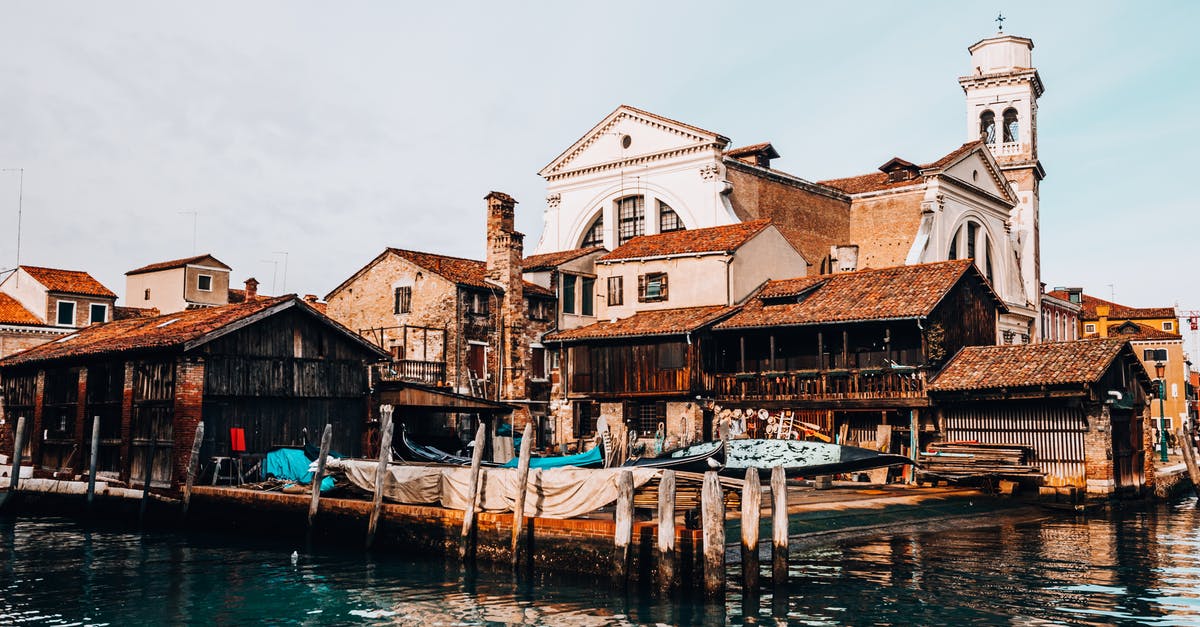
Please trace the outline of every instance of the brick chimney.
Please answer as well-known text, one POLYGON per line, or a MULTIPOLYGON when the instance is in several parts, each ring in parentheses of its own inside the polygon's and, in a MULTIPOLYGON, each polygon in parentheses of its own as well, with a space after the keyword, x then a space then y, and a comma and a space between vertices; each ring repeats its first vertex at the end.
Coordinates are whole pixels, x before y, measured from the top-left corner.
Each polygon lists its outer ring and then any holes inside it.
POLYGON ((505 193, 494 191, 486 195, 487 215, 486 229, 487 239, 486 276, 504 289, 501 311, 503 383, 501 390, 501 398, 510 400, 525 399, 527 395, 526 386, 527 366, 529 362, 530 342, 524 296, 522 270, 523 248, 523 235, 514 229, 515 200, 505 193))
POLYGON ((257 289, 259 282, 254 278, 252 277, 245 280, 244 284, 245 298, 246 303, 257 299, 257 289))

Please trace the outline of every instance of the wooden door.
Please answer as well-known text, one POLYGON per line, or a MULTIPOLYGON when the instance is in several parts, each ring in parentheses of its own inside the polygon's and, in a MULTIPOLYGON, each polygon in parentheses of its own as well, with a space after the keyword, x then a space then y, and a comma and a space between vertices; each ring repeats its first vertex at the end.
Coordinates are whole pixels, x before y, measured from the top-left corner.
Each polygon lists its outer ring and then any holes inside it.
POLYGON ((129 473, 131 484, 143 484, 148 475, 153 486, 168 487, 172 478, 173 417, 174 401, 174 363, 167 362, 135 365, 133 409, 131 419, 131 441, 129 465, 129 473), (151 468, 148 474, 147 465, 151 468))

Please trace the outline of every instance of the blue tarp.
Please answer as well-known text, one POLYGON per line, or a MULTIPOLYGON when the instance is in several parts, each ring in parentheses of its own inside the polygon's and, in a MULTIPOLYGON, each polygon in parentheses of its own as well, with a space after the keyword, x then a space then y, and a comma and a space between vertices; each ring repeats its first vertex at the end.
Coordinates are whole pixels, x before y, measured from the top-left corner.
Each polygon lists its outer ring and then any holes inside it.
MULTIPOLYGON (((597 446, 588 451, 574 455, 550 457, 530 457, 530 468, 555 468, 569 466, 582 466, 600 463, 602 459, 600 447, 597 446)), ((514 468, 518 466, 518 458, 513 458, 501 467, 514 468)))
MULTIPOLYGON (((311 462, 302 450, 283 448, 267 453, 264 463, 264 473, 268 476, 273 476, 281 480, 290 481, 307 485, 311 483, 314 473, 308 470, 311 462)), ((333 488, 335 483, 332 477, 326 475, 321 484, 321 491, 325 492, 333 488)))

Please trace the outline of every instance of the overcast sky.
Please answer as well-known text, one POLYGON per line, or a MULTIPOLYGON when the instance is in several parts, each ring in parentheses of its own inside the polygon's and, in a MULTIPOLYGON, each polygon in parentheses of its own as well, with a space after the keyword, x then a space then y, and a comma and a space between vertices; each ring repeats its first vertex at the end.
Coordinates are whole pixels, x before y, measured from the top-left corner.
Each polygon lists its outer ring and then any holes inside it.
MULTIPOLYGON (((894 155, 919 163, 932 161, 966 141, 964 96, 955 78, 970 72, 967 46, 995 32, 995 11, 1004 10, 1006 32, 1030 37, 1046 92, 1039 102, 1039 149, 1047 174, 1041 197, 1042 278, 1050 285, 1080 285, 1096 295, 1142 306, 1173 304, 1200 309, 1200 275, 1192 269, 1200 218, 1194 190, 1200 75, 1200 3, 1010 2, 986 3, 511 2, 8 2, 0 6, 0 168, 24 168, 22 263, 88 271, 123 297, 125 270, 192 254, 196 211, 196 253, 210 252, 234 268, 233 283, 255 275, 265 291, 325 294, 388 245, 483 258, 484 195, 498 189, 518 198, 518 225, 532 250, 540 232, 546 185, 535 173, 619 104, 626 103, 721 133, 738 145, 770 140, 782 155, 776 167, 811 181, 870 172, 894 155)), ((0 270, 13 267, 17 252, 18 174, 0 171, 0 270)))

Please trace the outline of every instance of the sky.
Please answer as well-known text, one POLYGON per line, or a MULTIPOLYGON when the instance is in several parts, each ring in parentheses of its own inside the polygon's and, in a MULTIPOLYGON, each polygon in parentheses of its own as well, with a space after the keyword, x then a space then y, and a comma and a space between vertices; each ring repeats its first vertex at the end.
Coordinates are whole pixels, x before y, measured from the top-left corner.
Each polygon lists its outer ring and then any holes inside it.
POLYGON ((933 161, 966 141, 966 102, 956 77, 970 73, 968 46, 996 32, 996 12, 1005 14, 1004 31, 1034 39, 1034 60, 1047 91, 1038 103, 1039 156, 1047 174, 1041 190, 1041 276, 1050 287, 1069 285, 1130 305, 1200 309, 1200 274, 1190 271, 1200 223, 1188 164, 1200 137, 1200 46, 1194 42, 1200 3, 1190 2, 647 2, 72 2, 5 0, 0 7, 0 169, 0 185, 0 271, 17 263, 17 213, 21 213, 20 263, 87 271, 123 297, 125 271, 154 262, 209 252, 233 268, 232 284, 254 275, 262 292, 324 295, 389 245, 483 259, 485 194, 504 190, 519 200, 517 222, 531 251, 540 233, 546 183, 536 173, 618 105, 628 104, 720 133, 739 146, 769 140, 782 155, 772 166, 811 181, 868 173, 895 155, 917 163, 933 161))

